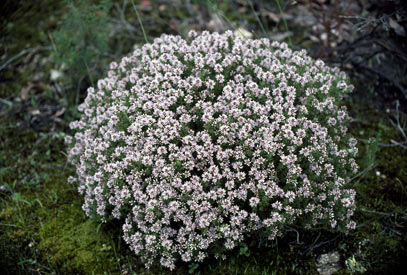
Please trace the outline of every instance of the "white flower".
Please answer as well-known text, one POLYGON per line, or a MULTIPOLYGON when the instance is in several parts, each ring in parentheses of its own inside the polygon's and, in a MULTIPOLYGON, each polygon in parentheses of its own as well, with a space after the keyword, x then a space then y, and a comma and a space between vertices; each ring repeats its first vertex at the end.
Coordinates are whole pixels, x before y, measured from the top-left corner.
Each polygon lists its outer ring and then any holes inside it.
POLYGON ((147 266, 157 259, 163 266, 173 269, 178 260, 199 262, 208 257, 208 248, 218 244, 230 250, 247 237, 266 227, 269 239, 273 239, 280 234, 284 224, 300 221, 308 228, 320 222, 342 230, 352 229, 356 225, 350 219, 355 209, 355 191, 345 188, 345 180, 358 170, 354 157, 357 152, 357 140, 346 136, 348 115, 345 108, 337 106, 339 99, 352 88, 339 70, 329 68, 321 61, 313 61, 304 51, 294 52, 282 43, 233 36, 230 31, 223 34, 205 32, 201 34, 191 31, 186 41, 179 36, 163 35, 152 43, 136 49, 132 55, 112 64, 106 78, 98 81, 95 88, 89 88, 87 97, 78 110, 83 113, 80 120, 70 123, 70 128, 76 131, 73 137, 66 137, 70 163, 76 167, 76 177, 69 178, 70 183, 78 183, 78 190, 84 197, 83 208, 86 214, 104 221, 112 218, 123 219, 123 239, 136 254, 141 254, 147 266), (261 200, 271 204, 265 207, 258 207, 261 200), (305 209, 297 208, 305 204, 305 209))
POLYGON ((260 200, 256 197, 252 197, 249 201, 250 206, 253 207, 257 206, 257 204, 258 204, 260 200))

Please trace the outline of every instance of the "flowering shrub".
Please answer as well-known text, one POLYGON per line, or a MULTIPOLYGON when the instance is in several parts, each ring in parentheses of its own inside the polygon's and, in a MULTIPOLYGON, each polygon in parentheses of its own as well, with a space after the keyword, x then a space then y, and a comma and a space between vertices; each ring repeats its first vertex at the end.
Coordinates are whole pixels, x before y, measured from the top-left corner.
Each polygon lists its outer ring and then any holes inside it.
POLYGON ((223 34, 203 32, 200 36, 192 31, 186 41, 178 36, 164 35, 138 49, 130 56, 123 58, 119 64, 113 62, 106 78, 98 81, 97 88, 89 88, 87 99, 78 107, 83 117, 69 126, 77 131, 74 137, 67 137, 66 142, 70 144, 69 161, 76 166, 77 176, 69 181, 78 183, 79 191, 85 198, 83 208, 87 215, 106 221, 113 218, 123 219, 124 241, 150 266, 157 257, 163 266, 173 269, 178 258, 186 262, 200 262, 210 254, 220 255, 226 250, 244 244, 245 237, 254 233, 272 239, 280 234, 284 225, 296 223, 309 228, 313 225, 324 224, 340 230, 351 230, 356 224, 350 220, 355 208, 355 191, 346 187, 350 176, 358 170, 354 158, 357 152, 355 139, 346 137, 348 116, 344 107, 338 107, 338 102, 352 87, 347 84, 345 74, 307 56, 305 51, 294 52, 284 43, 271 42, 267 39, 254 40, 235 37, 230 31, 223 34))

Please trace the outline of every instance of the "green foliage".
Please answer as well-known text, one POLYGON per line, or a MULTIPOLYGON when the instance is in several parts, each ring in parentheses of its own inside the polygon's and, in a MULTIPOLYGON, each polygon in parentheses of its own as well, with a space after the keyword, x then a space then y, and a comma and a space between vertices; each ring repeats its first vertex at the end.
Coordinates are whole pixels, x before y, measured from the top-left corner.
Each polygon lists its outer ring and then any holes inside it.
POLYGON ((91 83, 95 80, 97 76, 96 68, 100 66, 104 58, 108 52, 108 42, 110 29, 109 24, 109 11, 112 5, 111 0, 103 0, 97 5, 87 1, 81 0, 74 2, 71 0, 67 2, 68 4, 68 12, 62 18, 58 25, 58 29, 53 34, 53 39, 55 44, 53 60, 60 65, 64 64, 68 69, 70 79, 73 85, 78 85, 83 78, 87 77, 91 83))
POLYGON ((368 140, 366 146, 366 150, 362 163, 362 168, 367 169, 372 168, 374 165, 376 161, 376 155, 379 149, 378 143, 380 142, 381 133, 380 129, 377 133, 375 138, 372 138, 368 140))
POLYGON ((367 270, 359 262, 358 263, 353 255, 352 257, 348 258, 345 262, 348 269, 350 271, 353 273, 363 273, 367 270))
POLYGON ((195 263, 188 265, 189 270, 188 268, 188 270, 189 274, 193 274, 199 266, 199 264, 195 263))
POLYGON ((250 252, 249 248, 245 245, 244 246, 240 248, 240 252, 239 255, 248 257, 250 256, 250 252))

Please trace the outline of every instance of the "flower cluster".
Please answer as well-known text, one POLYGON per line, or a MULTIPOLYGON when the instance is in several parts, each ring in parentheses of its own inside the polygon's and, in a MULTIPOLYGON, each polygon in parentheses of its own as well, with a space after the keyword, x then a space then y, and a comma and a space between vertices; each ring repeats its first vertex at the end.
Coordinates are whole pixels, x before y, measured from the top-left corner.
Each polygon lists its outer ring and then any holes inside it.
POLYGON ((106 78, 98 81, 97 87, 88 89, 87 99, 78 107, 82 118, 69 124, 76 132, 74 136, 65 138, 70 147, 68 160, 76 166, 77 176, 69 179, 78 184, 79 191, 85 198, 83 208, 87 215, 106 221, 113 218, 123 219, 124 239, 135 253, 141 256, 149 267, 157 258, 162 265, 173 269, 177 260, 199 262, 215 251, 222 253, 244 243, 246 237, 254 233, 273 239, 280 234, 284 225, 295 223, 308 227, 318 224, 327 224, 333 228, 348 230, 356 227, 351 218, 355 208, 355 191, 347 187, 349 178, 358 170, 354 158, 357 152, 356 140, 346 136, 346 123, 350 120, 345 107, 337 107, 344 94, 352 90, 343 72, 312 59, 303 51, 293 51, 285 44, 263 39, 256 40, 234 37, 232 31, 223 34, 204 32, 199 35, 192 31, 185 41, 180 36, 164 35, 139 48, 131 55, 111 64, 106 78))

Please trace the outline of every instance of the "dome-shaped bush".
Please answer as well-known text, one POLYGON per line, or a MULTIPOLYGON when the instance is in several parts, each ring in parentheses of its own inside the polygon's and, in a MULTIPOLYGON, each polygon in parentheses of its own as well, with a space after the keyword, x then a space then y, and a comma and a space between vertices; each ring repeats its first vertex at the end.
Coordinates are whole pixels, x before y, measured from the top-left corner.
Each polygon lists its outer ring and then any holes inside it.
POLYGON ((77 133, 65 140, 70 144, 69 161, 76 166, 77 176, 69 181, 77 183, 85 199, 83 208, 87 215, 106 221, 112 218, 123 219, 124 239, 135 253, 142 256, 148 266, 157 258, 165 267, 174 268, 178 258, 186 262, 201 261, 208 256, 243 244, 247 236, 255 234, 272 239, 280 233, 283 226, 295 223, 309 228, 319 223, 343 230, 354 228, 355 224, 351 219, 355 206, 355 191, 346 187, 350 176, 358 170, 353 158, 357 152, 355 139, 346 137, 348 116, 344 107, 337 107, 344 94, 351 90, 344 73, 328 67, 320 60, 314 61, 303 51, 292 51, 283 43, 271 42, 267 39, 254 40, 235 37, 230 31, 223 34, 203 32, 200 36, 192 31, 186 41, 179 36, 164 35, 139 49, 118 63, 112 62, 106 78, 98 81, 96 88, 89 88, 85 102, 78 107, 83 117, 70 125, 77 133))

